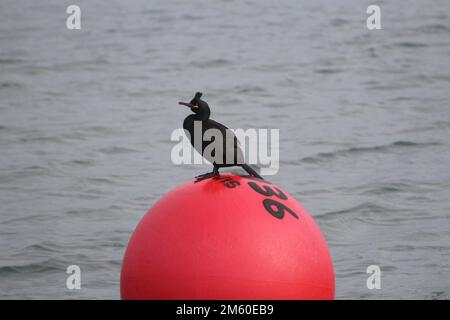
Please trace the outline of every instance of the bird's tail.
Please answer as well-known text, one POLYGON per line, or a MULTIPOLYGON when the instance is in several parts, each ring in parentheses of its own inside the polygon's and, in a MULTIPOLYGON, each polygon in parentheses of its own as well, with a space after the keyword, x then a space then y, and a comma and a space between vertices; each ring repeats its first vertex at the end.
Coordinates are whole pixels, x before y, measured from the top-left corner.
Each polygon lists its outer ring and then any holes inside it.
POLYGON ((262 176, 254 169, 249 165, 244 163, 243 165, 242 163, 242 168, 250 175, 263 180, 262 176))

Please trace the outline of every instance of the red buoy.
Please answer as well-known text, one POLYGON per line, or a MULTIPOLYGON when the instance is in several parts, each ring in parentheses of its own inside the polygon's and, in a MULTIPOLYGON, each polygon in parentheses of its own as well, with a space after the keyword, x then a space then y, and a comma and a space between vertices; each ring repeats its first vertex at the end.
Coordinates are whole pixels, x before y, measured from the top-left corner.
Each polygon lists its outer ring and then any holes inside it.
POLYGON ((121 282, 121 299, 334 299, 334 272, 328 248, 320 230, 305 209, 285 191, 266 181, 229 174, 222 174, 218 177, 204 180, 197 183, 190 181, 169 192, 150 209, 136 228, 129 242, 122 265, 121 282))

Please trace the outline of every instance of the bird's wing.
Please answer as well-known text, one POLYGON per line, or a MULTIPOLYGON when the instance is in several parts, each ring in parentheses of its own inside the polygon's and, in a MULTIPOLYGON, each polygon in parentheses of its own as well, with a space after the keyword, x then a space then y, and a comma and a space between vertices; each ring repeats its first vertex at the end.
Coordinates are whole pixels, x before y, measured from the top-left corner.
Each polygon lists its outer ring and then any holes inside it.
POLYGON ((211 119, 209 119, 208 122, 209 122, 213 125, 220 129, 229 129, 229 128, 220 123, 215 121, 211 119))
MULTIPOLYGON (((225 150, 225 159, 234 159, 233 161, 240 163, 245 163, 244 158, 240 143, 233 131, 222 124, 210 119, 208 121, 211 126, 212 124, 212 127, 216 127, 218 129, 222 132, 226 132, 226 134, 230 137, 232 137, 234 144, 234 148, 231 149, 226 146, 224 146, 225 150)), ((226 139, 228 137, 222 137, 226 139)))
POLYGON ((211 119, 207 120, 212 124, 216 126, 220 130, 226 130, 229 134, 233 136, 235 143, 239 146, 241 146, 240 142, 235 135, 229 128, 222 124, 211 119))

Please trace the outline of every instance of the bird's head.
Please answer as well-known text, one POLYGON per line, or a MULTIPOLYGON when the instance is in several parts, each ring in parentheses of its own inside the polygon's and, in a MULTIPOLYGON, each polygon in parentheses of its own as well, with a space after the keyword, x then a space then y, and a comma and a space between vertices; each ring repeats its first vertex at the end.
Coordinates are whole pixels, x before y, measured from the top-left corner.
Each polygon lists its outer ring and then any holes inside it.
POLYGON ((205 101, 201 99, 202 95, 202 93, 201 92, 197 92, 194 97, 189 103, 183 102, 179 102, 180 105, 183 105, 189 107, 193 113, 200 115, 203 118, 208 119, 210 115, 210 110, 209 106, 205 101))

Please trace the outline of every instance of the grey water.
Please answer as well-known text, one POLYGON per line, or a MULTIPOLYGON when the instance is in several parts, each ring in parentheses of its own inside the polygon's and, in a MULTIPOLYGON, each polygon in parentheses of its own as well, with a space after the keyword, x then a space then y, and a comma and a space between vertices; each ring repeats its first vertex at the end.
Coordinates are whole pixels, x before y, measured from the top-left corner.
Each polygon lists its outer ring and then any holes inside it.
POLYGON ((187 112, 176 103, 190 98, 195 91, 202 91, 212 110, 212 118, 232 128, 280 128, 280 171, 268 179, 285 189, 305 206, 318 223, 328 243, 334 263, 337 299, 450 299, 450 7, 447 0, 380 1, 382 30, 368 30, 366 24, 368 1, 353 0, 209 1, 60 1, 2 0, 0 4, 0 299, 119 299, 120 267, 129 237, 147 209, 173 187, 211 169, 207 166, 191 165, 176 166, 170 161, 172 131, 180 127, 187 112), (82 272, 81 290, 66 289, 66 267, 79 264, 82 272), (66 7, 73 3, 81 7, 81 30, 66 29, 66 7), (381 266, 381 289, 369 290, 366 285, 368 265, 381 266))

